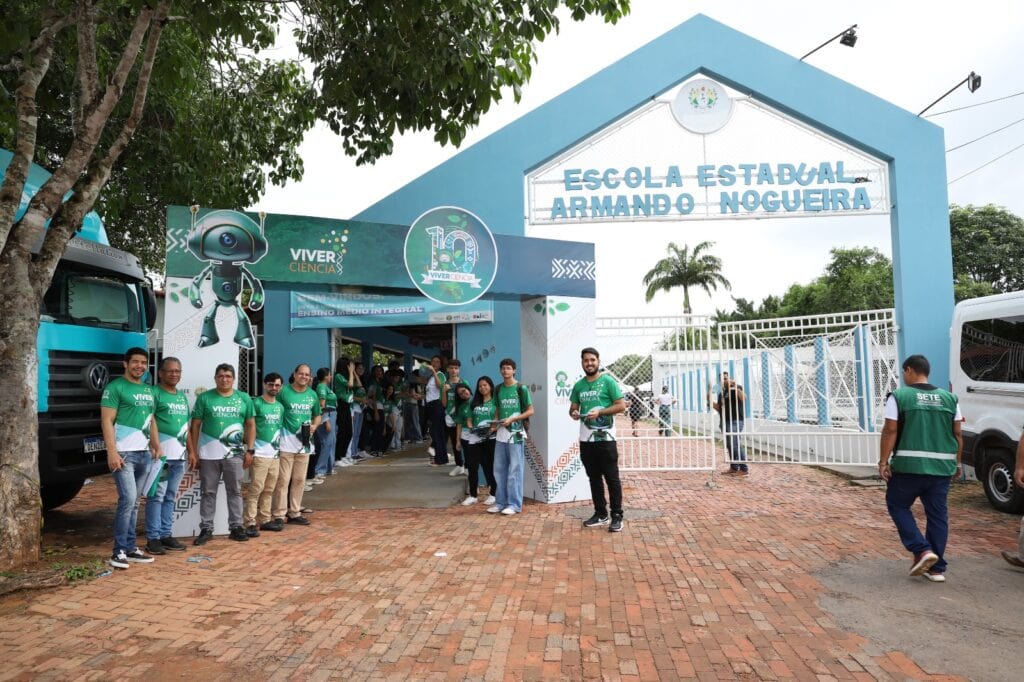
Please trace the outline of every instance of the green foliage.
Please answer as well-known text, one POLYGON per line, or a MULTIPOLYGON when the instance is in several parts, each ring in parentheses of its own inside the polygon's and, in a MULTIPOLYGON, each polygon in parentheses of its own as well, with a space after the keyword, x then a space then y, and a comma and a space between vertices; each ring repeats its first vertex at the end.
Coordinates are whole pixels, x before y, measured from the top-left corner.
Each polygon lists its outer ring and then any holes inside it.
POLYGON ((668 256, 658 261, 655 265, 643 278, 643 283, 646 287, 646 301, 650 302, 658 291, 668 292, 675 288, 682 287, 684 294, 684 314, 691 314, 689 288, 699 287, 709 295, 721 285, 728 291, 731 287, 729 282, 721 273, 722 261, 717 257, 705 252, 713 246, 713 242, 705 241, 700 243, 690 251, 687 245, 680 247, 671 241, 667 246, 668 256))
POLYGON ((652 377, 652 359, 650 355, 644 356, 637 354, 626 354, 606 366, 605 370, 619 381, 631 386, 636 386, 650 381, 652 377))
POLYGON ((742 298, 733 299, 736 305, 732 312, 717 311, 716 320, 720 322, 809 315, 889 308, 894 305, 892 263, 888 257, 872 247, 832 248, 831 258, 823 274, 808 284, 792 284, 782 297, 768 296, 759 305, 742 298))
POLYGON ((989 204, 981 207, 951 205, 950 210, 950 225, 955 283, 954 290, 957 300, 1024 289, 1024 220, 1003 208, 989 204))
POLYGON ((95 577, 105 570, 103 562, 99 560, 94 560, 90 562, 75 564, 70 564, 63 562, 55 562, 52 566, 53 569, 62 571, 66 580, 72 582, 87 580, 95 577))

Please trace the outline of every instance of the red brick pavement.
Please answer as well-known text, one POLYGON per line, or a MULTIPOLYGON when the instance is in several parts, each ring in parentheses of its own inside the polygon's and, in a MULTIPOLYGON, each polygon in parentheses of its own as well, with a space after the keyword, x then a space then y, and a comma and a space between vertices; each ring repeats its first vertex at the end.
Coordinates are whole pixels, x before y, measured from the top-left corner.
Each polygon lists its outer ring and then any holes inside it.
MULTIPOLYGON (((945 679, 938 670, 925 671, 900 651, 870 656, 865 638, 841 630, 816 603, 824 589, 811 573, 836 561, 860 557, 893 559, 901 573, 907 560, 885 511, 881 489, 857 489, 822 471, 763 466, 747 480, 721 477, 719 489, 705 488, 706 474, 632 474, 626 477, 627 526, 621 535, 581 527, 579 506, 528 504, 522 516, 486 515, 482 505, 427 511, 317 512, 310 527, 290 527, 243 544, 218 538, 202 549, 214 562, 186 563, 194 549, 83 584, 40 593, 22 593, 0 600, 0 679, 222 678, 243 676, 253 679, 547 679, 945 679)), ((1011 524, 993 511, 957 509, 952 516, 951 579, 956 580, 955 557, 995 551, 1013 540, 1011 524)), ((102 502, 102 482, 84 500, 102 502)), ((107 540, 94 549, 106 557, 107 540)))

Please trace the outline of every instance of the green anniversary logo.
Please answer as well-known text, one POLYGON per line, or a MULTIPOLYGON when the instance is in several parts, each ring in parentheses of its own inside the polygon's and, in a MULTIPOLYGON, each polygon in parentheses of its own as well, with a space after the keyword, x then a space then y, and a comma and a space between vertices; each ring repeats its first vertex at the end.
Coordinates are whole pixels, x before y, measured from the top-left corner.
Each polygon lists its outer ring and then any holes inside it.
POLYGON ((429 210, 414 221, 407 234, 404 250, 406 268, 413 283, 428 298, 444 305, 462 305, 476 300, 489 290, 497 271, 497 252, 494 237, 484 222, 471 212, 458 207, 444 206, 429 210))

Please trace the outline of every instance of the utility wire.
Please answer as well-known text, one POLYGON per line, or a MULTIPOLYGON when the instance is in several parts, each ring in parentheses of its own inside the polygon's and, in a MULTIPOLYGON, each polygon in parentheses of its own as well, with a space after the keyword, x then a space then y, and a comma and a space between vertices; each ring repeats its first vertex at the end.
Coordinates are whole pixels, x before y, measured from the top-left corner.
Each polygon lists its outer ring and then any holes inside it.
POLYGON ((968 105, 960 107, 928 114, 925 118, 929 118, 945 114, 972 108, 1001 101, 1022 95, 1024 95, 1024 90, 1013 94, 987 101, 968 105))
POLYGON ((983 139, 989 136, 1002 131, 1024 121, 1024 117, 998 129, 989 132, 967 142, 946 150, 947 153, 960 149, 983 139))
POLYGON ((952 184, 980 170, 1010 154, 1011 153, 1024 147, 1024 142, 985 163, 978 167, 948 182, 947 186, 952 184))

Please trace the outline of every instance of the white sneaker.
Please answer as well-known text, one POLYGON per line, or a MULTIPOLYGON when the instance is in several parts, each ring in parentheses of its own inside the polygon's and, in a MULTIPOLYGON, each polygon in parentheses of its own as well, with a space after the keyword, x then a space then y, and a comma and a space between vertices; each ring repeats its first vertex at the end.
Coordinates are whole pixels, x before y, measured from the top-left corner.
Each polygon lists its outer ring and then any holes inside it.
POLYGON ((470 506, 478 502, 478 497, 468 496, 461 504, 464 506, 470 506))
POLYGON ((325 482, 325 478, 319 475, 312 479, 311 484, 314 485, 320 485, 324 483, 325 482))
POLYGON ((501 510, 501 514, 506 515, 513 515, 517 513, 515 509, 510 506, 501 510))
POLYGON ((304 487, 304 492, 310 492, 313 490, 313 486, 312 485, 306 484, 304 487))
POLYGON ((459 475, 463 473, 462 468, 463 467, 457 466, 449 473, 449 477, 454 477, 459 475))
POLYGON ((501 507, 495 504, 495 505, 490 506, 486 511, 489 513, 498 513, 502 511, 501 507))
POLYGON ((944 573, 932 572, 933 571, 928 571, 923 574, 926 579, 933 582, 945 582, 946 578, 944 573))
POLYGON ((496 499, 492 494, 485 499, 484 504, 487 505, 494 505, 496 501, 496 499))
POLYGON ((427 450, 428 455, 432 458, 435 454, 435 450, 433 446, 429 446, 427 450))

